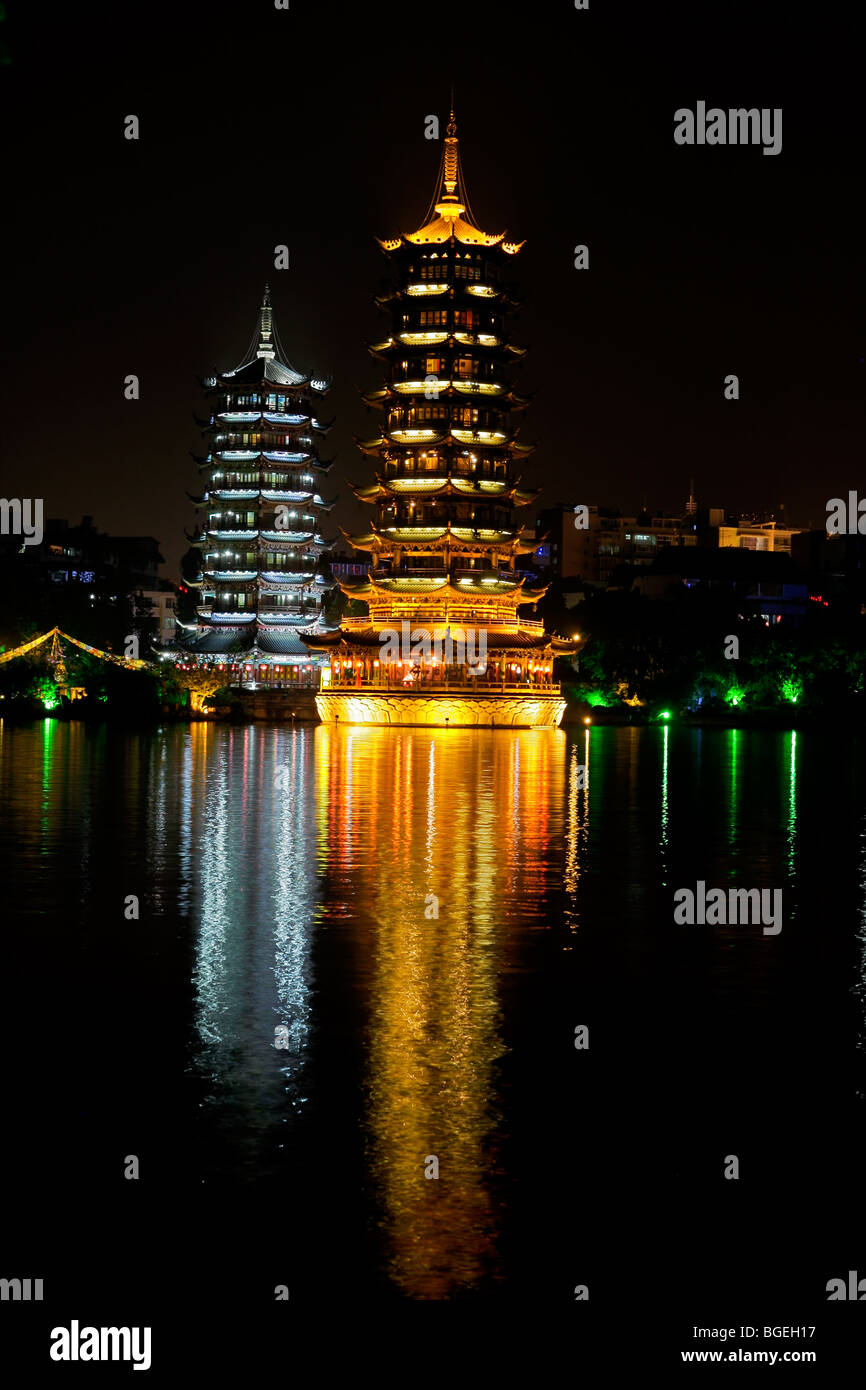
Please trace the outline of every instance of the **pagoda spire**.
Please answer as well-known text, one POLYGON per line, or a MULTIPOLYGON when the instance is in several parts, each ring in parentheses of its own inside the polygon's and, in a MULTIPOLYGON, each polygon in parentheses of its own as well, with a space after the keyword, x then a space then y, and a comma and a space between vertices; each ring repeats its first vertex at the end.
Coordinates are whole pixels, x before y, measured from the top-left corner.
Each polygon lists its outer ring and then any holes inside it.
POLYGON ((433 196, 423 223, 428 224, 436 215, 451 220, 461 217, 472 227, 476 226, 466 194, 459 147, 458 130, 454 107, 453 87, 452 83, 449 117, 433 196))
POLYGON ((491 247, 500 244, 508 254, 515 254, 524 243, 505 242, 506 233, 491 234, 480 229, 470 206, 462 165, 452 87, 451 103, 433 195, 422 223, 416 230, 388 239, 376 238, 384 252, 393 252, 404 244, 438 244, 453 240, 465 246, 491 247))
POLYGON ((273 328, 273 313, 270 301, 270 289, 267 282, 264 289, 263 300, 259 310, 259 341, 257 351, 257 358, 273 359, 275 355, 273 328))

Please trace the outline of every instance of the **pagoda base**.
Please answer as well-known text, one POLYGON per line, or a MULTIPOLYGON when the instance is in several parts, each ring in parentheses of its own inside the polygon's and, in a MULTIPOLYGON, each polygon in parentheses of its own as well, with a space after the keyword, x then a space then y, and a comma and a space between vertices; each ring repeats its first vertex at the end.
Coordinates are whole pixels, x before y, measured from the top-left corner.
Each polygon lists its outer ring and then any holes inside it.
POLYGON ((400 691, 358 692, 322 691, 317 694, 316 703, 321 721, 328 724, 389 725, 465 728, 557 728, 566 709, 566 700, 557 692, 495 693, 400 691))

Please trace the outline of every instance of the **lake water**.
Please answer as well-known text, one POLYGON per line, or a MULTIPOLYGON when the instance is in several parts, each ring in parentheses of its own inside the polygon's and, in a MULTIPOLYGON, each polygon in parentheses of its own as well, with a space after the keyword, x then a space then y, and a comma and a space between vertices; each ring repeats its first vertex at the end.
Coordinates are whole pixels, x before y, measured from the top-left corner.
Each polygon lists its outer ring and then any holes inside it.
POLYGON ((117 1276, 141 1300, 205 1301, 229 1290, 253 1302, 286 1283, 292 1301, 515 1300, 574 1307, 574 1286, 588 1284, 592 1308, 654 1304, 763 1319, 777 1300, 787 1322, 814 1320, 827 1279, 866 1263, 862 1209, 866 1075, 866 820, 862 740, 836 733, 604 728, 540 732, 190 725, 140 732, 50 721, 0 731, 6 1091, 6 1261, 108 1301, 117 1276), (708 886, 781 889, 785 916, 778 936, 756 925, 676 926, 672 894, 701 880, 708 886), (126 1156, 138 1156, 140 1180, 123 1179, 126 1156), (729 1155, 739 1158, 739 1180, 723 1177, 729 1155), (589 1049, 574 1048, 577 1026, 589 1028, 589 1049))

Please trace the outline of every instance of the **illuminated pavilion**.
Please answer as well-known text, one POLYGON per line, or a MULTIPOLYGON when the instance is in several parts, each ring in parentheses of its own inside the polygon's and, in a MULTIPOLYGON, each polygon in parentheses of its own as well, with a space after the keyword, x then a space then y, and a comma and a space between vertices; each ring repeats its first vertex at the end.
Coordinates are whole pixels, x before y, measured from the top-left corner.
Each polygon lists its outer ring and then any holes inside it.
POLYGON ((480 230, 470 208, 463 177, 456 123, 451 112, 432 203, 418 230, 378 242, 390 266, 389 288, 375 301, 391 320, 390 333, 368 349, 384 369, 384 385, 363 397, 382 417, 375 437, 357 441, 363 453, 377 461, 375 482, 352 490, 376 511, 368 532, 345 536, 352 546, 373 556, 367 577, 340 583, 344 594, 367 604, 368 616, 343 620, 340 630, 308 641, 331 658, 316 705, 324 722, 553 727, 560 722, 566 705, 553 678, 554 656, 573 654, 576 644, 547 635, 541 622, 517 616, 519 607, 536 603, 546 590, 518 570, 520 557, 531 554, 539 542, 514 516, 538 495, 521 485, 520 468, 534 446, 520 441, 513 419, 530 403, 512 384, 511 373, 526 351, 508 340, 508 319, 516 304, 509 285, 521 243, 480 230), (429 652, 413 640, 417 633, 429 635, 429 652))
POLYGON ((334 506, 319 495, 321 480, 332 464, 318 457, 317 441, 331 427, 317 418, 318 403, 331 384, 292 367, 277 335, 269 291, 266 286, 253 339, 241 365, 202 382, 214 410, 209 419, 200 421, 210 452, 196 461, 206 478, 206 492, 190 499, 206 514, 197 533, 187 539, 202 552, 199 578, 188 583, 200 591, 196 628, 185 630, 168 654, 175 662, 218 667, 226 672, 226 683, 287 687, 318 687, 322 657, 310 652, 301 635, 323 629, 323 599, 335 586, 321 562, 332 545, 320 535, 321 517, 334 506))

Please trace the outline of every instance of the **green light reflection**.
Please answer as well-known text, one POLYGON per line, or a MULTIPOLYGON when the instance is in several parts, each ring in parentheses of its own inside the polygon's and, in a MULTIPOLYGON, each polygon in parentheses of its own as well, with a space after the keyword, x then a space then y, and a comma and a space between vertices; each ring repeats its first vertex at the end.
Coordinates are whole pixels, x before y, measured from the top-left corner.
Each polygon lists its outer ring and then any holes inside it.
MULTIPOLYGON (((790 753, 788 773, 788 805, 787 850, 788 870, 789 878, 793 881, 795 877, 797 844, 797 732, 793 729, 790 734, 790 753)), ((792 893, 791 900, 792 906, 788 913, 792 919, 795 914, 793 903, 797 900, 792 893)))
MULTIPOLYGON (((741 730, 732 727, 728 732, 728 763, 730 778, 730 787, 728 805, 729 820, 728 833, 729 845, 732 862, 735 855, 737 843, 737 833, 739 814, 739 760, 741 752, 741 730)), ((733 861, 730 872, 734 876, 733 861)))
POLYGON ((669 806, 668 802, 669 792, 669 743, 670 729, 666 723, 662 730, 662 762, 661 795, 660 842, 662 862, 662 885, 667 886, 667 867, 669 806))

